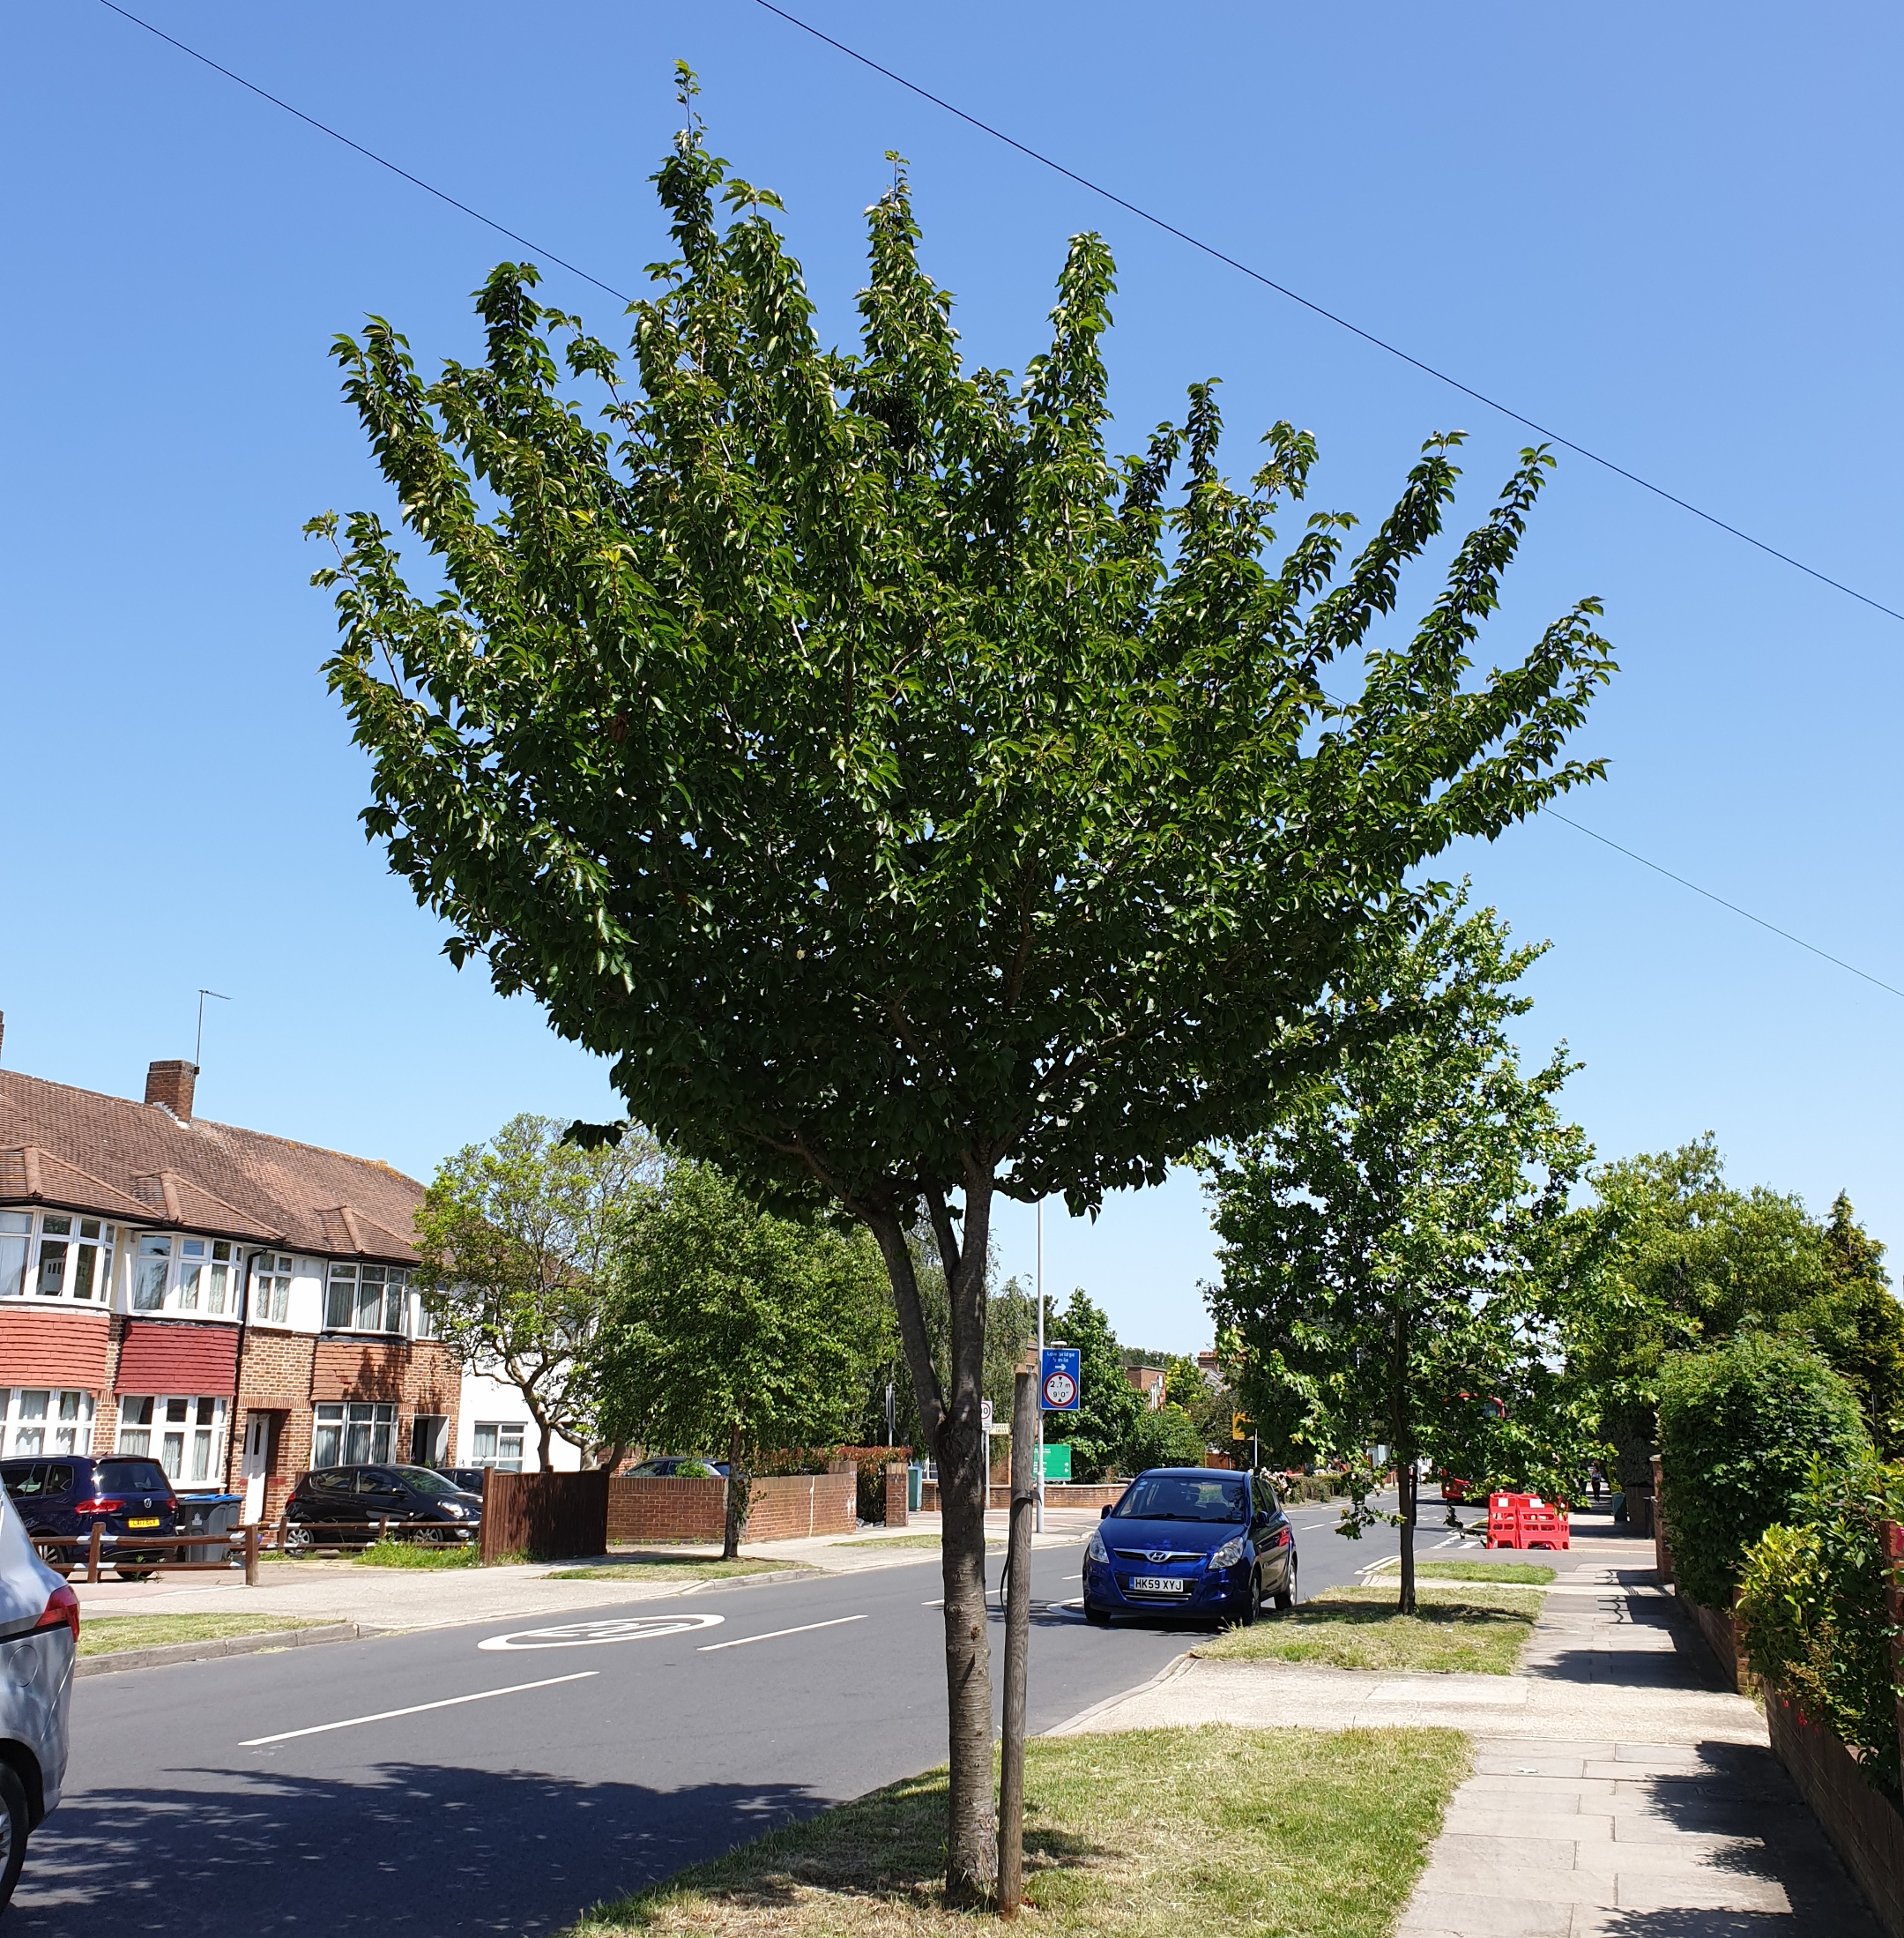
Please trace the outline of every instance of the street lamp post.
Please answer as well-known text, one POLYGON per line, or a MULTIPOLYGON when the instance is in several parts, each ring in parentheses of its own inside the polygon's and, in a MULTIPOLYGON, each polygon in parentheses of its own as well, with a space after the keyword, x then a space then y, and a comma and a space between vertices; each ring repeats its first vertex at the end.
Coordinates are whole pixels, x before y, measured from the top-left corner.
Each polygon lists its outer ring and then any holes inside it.
MULTIPOLYGON (((1036 1206, 1036 1256, 1035 1286, 1038 1310, 1038 1380, 1042 1383, 1045 1310, 1043 1280, 1043 1202, 1041 1196, 1036 1206)), ((1043 1402, 1041 1390, 1038 1396, 1036 1442, 1037 1448, 1035 1530, 1041 1534, 1045 1530, 1045 1465, 1044 1445, 1043 1402)))

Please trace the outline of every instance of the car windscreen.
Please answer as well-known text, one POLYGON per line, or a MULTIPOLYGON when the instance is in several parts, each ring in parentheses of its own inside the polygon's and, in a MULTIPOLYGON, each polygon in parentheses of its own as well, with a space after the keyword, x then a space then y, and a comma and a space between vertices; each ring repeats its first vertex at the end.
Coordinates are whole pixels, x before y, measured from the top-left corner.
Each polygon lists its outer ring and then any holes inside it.
POLYGON ((453 1480, 432 1470, 413 1466, 403 1466, 395 1470, 398 1478, 415 1494, 433 1497, 446 1497, 457 1495, 463 1492, 453 1480))
POLYGON ((1216 1524, 1240 1523, 1248 1519, 1247 1484, 1242 1480, 1203 1479, 1183 1475, 1142 1476, 1134 1482, 1113 1512, 1115 1517, 1144 1520, 1172 1520, 1216 1524))
POLYGON ((165 1493, 171 1491, 162 1468, 154 1461, 115 1459, 100 1462, 94 1471, 94 1486, 100 1493, 138 1492, 165 1493))

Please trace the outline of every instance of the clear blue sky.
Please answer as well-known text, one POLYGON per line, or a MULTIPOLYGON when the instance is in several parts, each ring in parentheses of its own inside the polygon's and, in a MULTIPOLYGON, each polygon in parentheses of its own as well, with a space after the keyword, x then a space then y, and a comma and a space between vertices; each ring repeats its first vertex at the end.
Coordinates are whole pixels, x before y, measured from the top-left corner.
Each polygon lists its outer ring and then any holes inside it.
MULTIPOLYGON (((0 902, 0 1000, 10 1067, 136 1095, 149 1058, 191 1055, 195 990, 209 985, 202 1111, 390 1160, 417 1174, 524 1107, 595 1115, 613 1107, 599 1070, 437 953, 440 935, 359 837, 365 772, 316 672, 333 630, 299 526, 321 509, 385 506, 325 349, 371 310, 396 319, 426 363, 477 348, 466 294, 512 246, 86 0, 12 13, 3 111, 11 285, 0 711, 6 893, 0 902)), ((1436 364, 1896 606, 1900 584, 1900 14, 1882 6, 1591 9, 967 4, 956 11, 805 0, 814 22, 1436 364)), ((149 0, 153 22, 614 286, 629 290, 664 247, 647 178, 675 125, 672 61, 695 64, 716 151, 781 193, 829 334, 850 338, 866 206, 888 180, 887 148, 911 158, 930 268, 956 293, 969 354, 1018 369, 1037 348, 1066 236, 1099 227, 1119 256, 1114 399, 1133 447, 1194 378, 1222 376, 1234 469, 1278 417, 1313 428, 1325 456, 1312 500, 1378 516, 1428 432, 1467 428, 1469 517, 1481 516, 1525 433, 947 117, 742 0, 532 10, 475 1, 297 10, 149 0)), ((1904 629, 1572 458, 1546 497, 1484 653, 1506 657, 1581 593, 1601 594, 1623 670, 1577 744, 1613 774, 1567 812, 1900 987, 1894 756, 1904 629)), ((1530 1048, 1565 1036, 1588 1063, 1569 1095, 1603 1156, 1716 1132, 1734 1174, 1825 1202, 1844 1185, 1880 1239, 1904 1243, 1897 1126, 1903 1004, 1551 822, 1460 860, 1521 934, 1556 944, 1535 975, 1530 1048)), ((1047 1220, 1047 1284, 1088 1286, 1128 1339, 1199 1345, 1210 1246, 1193 1182, 1115 1202, 1094 1230, 1047 1220)), ((611 299, 546 264, 549 297, 614 329, 611 299)), ((1030 1217, 1008 1213, 1006 1268, 1030 1268, 1030 1217)))

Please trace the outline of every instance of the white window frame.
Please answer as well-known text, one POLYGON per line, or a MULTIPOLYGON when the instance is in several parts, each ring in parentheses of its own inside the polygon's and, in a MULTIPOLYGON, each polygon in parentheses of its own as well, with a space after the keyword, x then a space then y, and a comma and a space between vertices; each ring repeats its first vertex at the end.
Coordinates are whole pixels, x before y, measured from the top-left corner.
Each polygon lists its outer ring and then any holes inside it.
POLYGON ((265 1252, 257 1256, 252 1264, 249 1316, 254 1324, 287 1325, 291 1285, 295 1276, 295 1259, 290 1255, 265 1252))
POLYGON ((472 1465, 511 1472, 523 1472, 527 1434, 527 1422, 478 1421, 472 1425, 472 1465))
POLYGON ((121 1394, 117 1400, 115 1452, 122 1456, 154 1457, 175 1486, 218 1487, 222 1480, 231 1403, 221 1396, 121 1394))
POLYGON ((197 1319, 237 1320, 242 1316, 244 1264, 241 1242, 187 1233, 138 1233, 131 1270, 130 1306, 134 1313, 167 1313, 197 1319))
POLYGON ((315 1405, 311 1466, 315 1470, 349 1465, 394 1465, 398 1410, 394 1403, 343 1401, 315 1405))
POLYGON ((73 1211, 0 1210, 0 1298, 20 1297, 38 1301, 70 1303, 102 1310, 110 1308, 112 1270, 119 1233, 111 1221, 73 1211), (56 1282, 48 1286, 48 1273, 55 1273, 56 1282), (78 1289, 82 1278, 87 1287, 83 1293, 78 1289))
POLYGON ((410 1296, 408 1268, 358 1261, 332 1261, 327 1271, 324 1330, 327 1332, 345 1331, 388 1338, 408 1337, 410 1296), (365 1323, 368 1309, 367 1294, 376 1286, 376 1323, 365 1323))
POLYGON ((55 1458, 90 1455, 96 1402, 93 1393, 80 1390, 26 1388, 0 1388, 0 1458, 55 1458))

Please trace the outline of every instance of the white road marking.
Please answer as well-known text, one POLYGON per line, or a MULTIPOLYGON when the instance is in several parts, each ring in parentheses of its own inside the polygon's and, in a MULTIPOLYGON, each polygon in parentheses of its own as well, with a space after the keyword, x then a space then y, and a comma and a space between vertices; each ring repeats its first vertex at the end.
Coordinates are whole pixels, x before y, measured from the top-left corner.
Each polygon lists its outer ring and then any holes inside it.
POLYGON ((762 1640, 770 1639, 842 1625, 868 1619, 866 1615, 862 1614, 733 1639, 715 1644, 701 1645, 696 1652, 710 1652, 747 1644, 762 1640))
POLYGON ((432 1702, 286 1732, 242 1741, 238 1747, 263 1747, 290 1740, 407 1716, 590 1678, 600 1672, 579 1672, 570 1674, 432 1702))
POLYGON ((564 1624, 486 1638, 477 1644, 480 1651, 493 1651, 569 1648, 657 1638, 722 1624, 725 1618, 717 1614, 672 1614, 667 1615, 606 1620, 564 1624))

